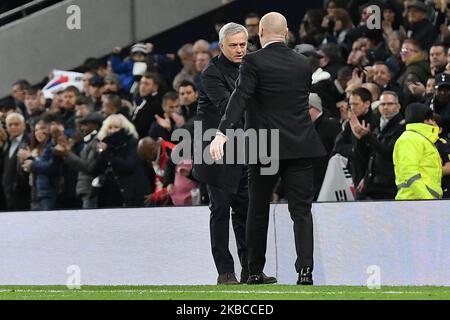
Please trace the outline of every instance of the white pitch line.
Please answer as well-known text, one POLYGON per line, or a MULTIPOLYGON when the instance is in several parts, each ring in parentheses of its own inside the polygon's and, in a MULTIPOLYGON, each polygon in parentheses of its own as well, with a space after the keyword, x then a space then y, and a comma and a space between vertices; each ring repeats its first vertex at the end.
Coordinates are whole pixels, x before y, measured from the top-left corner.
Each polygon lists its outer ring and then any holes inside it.
MULTIPOLYGON (((216 290, 212 291, 202 290, 195 291, 171 290, 84 290, 80 289, 68 290, 39 290, 17 289, 19 290, 11 289, 9 290, 1 288, 0 293, 136 293, 140 294, 147 293, 201 293, 212 294, 216 293, 237 294, 277 294, 281 295, 286 294, 295 294, 318 295, 332 295, 355 294, 390 294, 394 295, 407 294, 422 294, 431 293, 433 292, 409 291, 368 291, 356 292, 336 291, 332 292, 328 291, 253 291, 231 290, 216 290)), ((441 291, 435 293, 441 294, 446 293, 444 294, 450 293, 450 291, 441 291)))

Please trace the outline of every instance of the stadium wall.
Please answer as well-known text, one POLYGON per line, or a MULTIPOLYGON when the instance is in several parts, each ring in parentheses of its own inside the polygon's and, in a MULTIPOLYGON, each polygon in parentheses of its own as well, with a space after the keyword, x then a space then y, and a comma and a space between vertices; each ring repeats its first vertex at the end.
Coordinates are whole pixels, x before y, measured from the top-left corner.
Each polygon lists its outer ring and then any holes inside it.
MULTIPOLYGON (((209 235, 209 207, 171 207, 173 208, 94 210, 47 212, 0 213, 0 285, 65 285, 78 267, 81 285, 187 285, 214 284, 217 276, 210 252, 209 235)), ((319 285, 366 285, 372 271, 368 266, 378 266, 381 285, 450 285, 450 216, 448 201, 433 201, 429 202, 386 202, 322 203, 314 204, 313 210, 315 234, 315 283, 319 285)), ((281 284, 294 284, 297 276, 294 270, 295 253, 291 220, 288 213, 287 204, 271 206, 266 273, 277 276, 281 284)), ((236 257, 234 248, 231 253, 236 257)))
POLYGON ((12 84, 19 79, 26 79, 32 83, 39 82, 54 69, 69 70, 78 66, 87 58, 103 56, 111 52, 112 48, 116 46, 127 46, 136 41, 148 38, 196 17, 218 8, 230 1, 220 0, 169 0, 159 1, 137 0, 68 0, 49 7, 22 19, 0 27, 0 56, 2 60, 0 76, 0 98, 10 93, 12 84), (73 13, 66 10, 72 5, 77 5, 80 9, 80 29, 70 30, 67 26, 67 20, 73 22, 73 13))

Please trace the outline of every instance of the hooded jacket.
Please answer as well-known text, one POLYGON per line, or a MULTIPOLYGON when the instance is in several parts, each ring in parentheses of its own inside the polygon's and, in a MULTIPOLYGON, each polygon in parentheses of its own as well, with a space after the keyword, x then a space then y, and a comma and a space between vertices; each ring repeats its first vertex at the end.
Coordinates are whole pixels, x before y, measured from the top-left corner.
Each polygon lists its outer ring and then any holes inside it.
POLYGON ((402 200, 437 199, 442 198, 443 192, 441 187, 442 171, 442 165, 440 155, 434 144, 438 139, 439 128, 423 123, 412 123, 406 125, 406 130, 397 141, 394 147, 393 156, 396 183, 398 191, 395 200, 402 200))

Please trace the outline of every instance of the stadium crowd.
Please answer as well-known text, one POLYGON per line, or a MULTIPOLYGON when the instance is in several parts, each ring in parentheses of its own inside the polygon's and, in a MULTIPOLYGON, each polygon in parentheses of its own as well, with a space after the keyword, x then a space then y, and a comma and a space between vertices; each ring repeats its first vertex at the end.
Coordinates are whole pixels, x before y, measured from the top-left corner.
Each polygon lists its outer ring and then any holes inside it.
MULTIPOLYGON (((220 54, 220 46, 216 38, 183 45, 176 54, 155 54, 156 43, 136 43, 129 52, 116 46, 107 59, 89 59, 84 63, 83 90, 70 86, 54 94, 53 99, 45 98, 41 85, 32 85, 26 80, 19 80, 12 85, 12 95, 0 101, 0 129, 1 161, 0 210, 35 210, 208 204, 209 200, 203 184, 196 181, 192 173, 192 161, 174 164, 170 156, 176 146, 176 141, 171 141, 171 134, 177 127, 193 131, 199 93, 202 89, 201 73, 212 58, 220 54)), ((350 1, 328 0, 323 10, 313 9, 306 11, 296 35, 292 30, 286 44, 295 51, 308 57, 313 70, 311 93, 309 100, 310 115, 328 153, 326 157, 315 163, 315 197, 319 194, 330 157, 338 153, 348 158, 357 199, 394 199, 401 188, 419 188, 422 199, 449 197, 450 157, 450 51, 450 4, 446 0, 420 1, 403 0, 367 1, 350 1), (429 140, 422 150, 413 143, 394 151, 395 144, 411 124, 411 130, 429 140), (375 8, 380 8, 381 17, 379 28, 373 26, 375 8), (429 160, 436 147, 441 157, 436 161, 429 160), (434 134, 436 124, 440 128, 439 139, 434 134), (424 131, 431 129, 433 135, 425 137, 424 131)), ((244 20, 248 33, 248 53, 260 49, 258 34, 259 15, 251 12, 244 20)), ((273 194, 273 201, 278 201, 284 197, 283 186, 278 185, 273 194)), ((219 21, 215 26, 217 32, 228 21, 219 21)), ((415 197, 406 193, 405 199, 415 197)))

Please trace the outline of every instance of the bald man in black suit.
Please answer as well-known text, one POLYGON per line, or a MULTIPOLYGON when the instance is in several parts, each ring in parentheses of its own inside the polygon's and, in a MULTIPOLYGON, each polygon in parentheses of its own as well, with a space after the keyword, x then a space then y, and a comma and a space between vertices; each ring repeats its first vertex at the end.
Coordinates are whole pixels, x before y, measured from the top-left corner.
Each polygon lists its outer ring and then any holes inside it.
POLYGON ((287 194, 289 209, 294 225, 294 231, 297 259, 295 264, 296 270, 299 274, 297 284, 312 285, 313 257, 313 226, 311 210, 313 195, 313 160, 325 155, 325 151, 311 120, 308 110, 308 99, 310 91, 312 70, 306 57, 296 53, 285 45, 285 40, 288 33, 287 22, 284 16, 275 12, 270 12, 261 19, 259 34, 263 49, 245 56, 241 65, 238 83, 230 99, 225 113, 220 123, 217 134, 210 147, 210 152, 213 159, 218 160, 222 158, 224 153, 224 145, 228 139, 226 135, 242 117, 246 111, 245 123, 248 130, 279 129, 279 141, 266 142, 273 161, 279 161, 279 171, 272 175, 265 175, 264 170, 268 168, 265 161, 258 155, 258 164, 249 164, 249 204, 246 235, 250 276, 247 284, 264 284, 266 278, 263 273, 267 243, 267 235, 271 195, 278 178, 281 177, 287 194))

